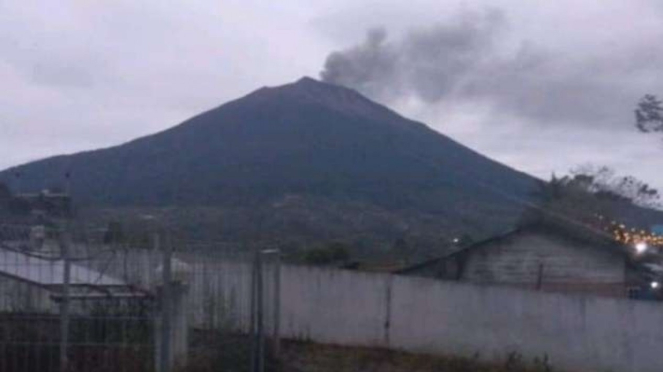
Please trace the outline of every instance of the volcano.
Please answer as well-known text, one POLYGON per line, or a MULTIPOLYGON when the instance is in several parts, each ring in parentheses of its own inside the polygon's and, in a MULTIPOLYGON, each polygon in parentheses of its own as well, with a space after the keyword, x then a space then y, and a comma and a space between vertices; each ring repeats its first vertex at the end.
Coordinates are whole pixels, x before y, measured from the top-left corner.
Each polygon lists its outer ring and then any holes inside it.
MULTIPOLYGON (((264 87, 245 96, 198 115, 170 129, 114 147, 43 159, 0 172, 0 179, 10 184, 13 173, 21 173, 21 192, 33 192, 65 184, 65 174, 70 174, 70 188, 77 204, 90 208, 143 208, 176 207, 255 211, 272 216, 274 229, 301 224, 320 224, 313 231, 328 238, 342 237, 350 230, 326 231, 324 225, 335 225, 330 221, 316 217, 316 213, 329 214, 333 208, 336 218, 356 220, 358 213, 390 215, 379 229, 385 234, 399 236, 414 231, 428 223, 432 229, 442 228, 434 221, 443 221, 444 230, 498 230, 515 218, 532 194, 538 180, 482 155, 419 122, 410 120, 348 88, 328 84, 309 78, 303 78, 293 83, 277 87, 264 87), (306 215, 293 225, 286 216, 288 208, 303 208, 308 205, 306 215)), ((243 220, 251 225, 251 217, 243 220)), ((362 227, 347 228, 354 231, 362 227)))

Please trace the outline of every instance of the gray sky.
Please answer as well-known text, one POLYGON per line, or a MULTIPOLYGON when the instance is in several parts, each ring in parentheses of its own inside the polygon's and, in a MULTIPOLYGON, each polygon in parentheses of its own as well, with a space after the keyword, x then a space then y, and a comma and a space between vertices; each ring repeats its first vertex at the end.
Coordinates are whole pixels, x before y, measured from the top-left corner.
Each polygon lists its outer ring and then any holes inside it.
POLYGON ((28 1, 0 0, 0 77, 6 94, 0 95, 0 169, 45 156, 113 145, 173 126, 191 116, 260 87, 287 83, 305 75, 318 77, 354 87, 405 115, 419 120, 481 152, 521 170, 546 178, 587 162, 613 166, 620 172, 633 174, 663 189, 662 137, 639 135, 632 126, 634 105, 645 92, 663 94, 663 75, 656 68, 663 65, 663 3, 657 0, 545 1, 520 0, 483 1, 401 0, 360 1, 352 0, 283 0, 276 2, 249 0, 132 1, 28 1))

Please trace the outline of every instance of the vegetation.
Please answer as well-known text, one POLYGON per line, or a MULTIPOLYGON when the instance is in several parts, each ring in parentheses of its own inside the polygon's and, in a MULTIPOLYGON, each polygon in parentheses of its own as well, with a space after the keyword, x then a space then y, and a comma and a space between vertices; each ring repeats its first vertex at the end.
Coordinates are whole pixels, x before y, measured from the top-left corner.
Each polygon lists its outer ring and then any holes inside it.
POLYGON ((12 196, 11 192, 9 188, 6 184, 0 182, 0 216, 8 214, 10 210, 10 206, 12 198, 12 196))
POLYGON ((104 235, 103 240, 105 244, 117 244, 126 243, 131 241, 127 236, 121 223, 117 221, 112 221, 108 223, 108 226, 104 235))
POLYGON ((15 198, 10 189, 5 183, 0 182, 0 215, 24 216, 30 213, 31 207, 29 203, 25 200, 19 198, 15 198))
POLYGON ((613 169, 605 166, 601 166, 585 165, 571 170, 570 175, 558 179, 554 177, 551 182, 555 183, 570 192, 582 192, 593 195, 597 200, 628 203, 649 208, 655 208, 660 206, 660 195, 658 191, 650 186, 646 183, 632 176, 618 176, 613 169))
MULTIPOLYGON (((452 356, 435 356, 402 352, 376 348, 346 347, 324 345, 300 342, 284 342, 279 362, 271 356, 267 363, 267 372, 364 372, 369 371, 392 372, 552 372, 551 363, 546 356, 532 360, 526 360, 516 353, 505 356, 504 360, 495 362, 481 361, 478 355, 472 358, 452 356)), ((190 366, 177 372, 210 372, 219 370, 248 371, 248 349, 243 353, 238 353, 237 345, 249 346, 246 342, 235 342, 232 347, 215 347, 213 352, 200 354, 190 359, 190 366)))
POLYGON ((0 205, 2 205, 6 203, 11 199, 12 195, 10 188, 4 183, 0 182, 0 205))
POLYGON ((346 264, 350 260, 352 247, 344 243, 338 242, 333 242, 322 246, 305 250, 296 254, 292 261, 302 263, 309 265, 324 266, 336 265, 335 266, 346 264))
POLYGON ((561 177, 553 176, 549 182, 542 184, 537 194, 542 203, 527 210, 522 217, 523 223, 540 218, 542 213, 559 218, 570 220, 603 230, 611 223, 625 224, 631 228, 638 228, 647 230, 663 218, 663 213, 656 208, 660 208, 658 191, 645 183, 631 176, 618 176, 610 167, 584 166, 572 170, 569 175, 561 177))
POLYGON ((453 356, 434 356, 422 354, 415 354, 384 349, 343 347, 312 344, 291 344, 285 351, 283 361, 283 372, 351 372, 368 371, 401 372, 549 372, 553 371, 547 356, 528 361, 515 353, 509 354, 503 361, 495 362, 481 361, 478 355, 472 358, 453 356))

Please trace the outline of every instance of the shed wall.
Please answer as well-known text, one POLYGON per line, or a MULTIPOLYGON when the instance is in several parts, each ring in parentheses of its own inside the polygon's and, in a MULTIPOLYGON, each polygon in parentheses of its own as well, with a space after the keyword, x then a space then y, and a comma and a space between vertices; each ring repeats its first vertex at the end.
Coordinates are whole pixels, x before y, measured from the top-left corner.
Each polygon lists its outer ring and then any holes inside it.
POLYGON ((515 234, 468 251, 465 266, 461 280, 472 283, 487 284, 505 284, 559 291, 583 292, 591 292, 609 295, 626 296, 626 258, 610 248, 601 248, 549 233, 533 231, 515 234))

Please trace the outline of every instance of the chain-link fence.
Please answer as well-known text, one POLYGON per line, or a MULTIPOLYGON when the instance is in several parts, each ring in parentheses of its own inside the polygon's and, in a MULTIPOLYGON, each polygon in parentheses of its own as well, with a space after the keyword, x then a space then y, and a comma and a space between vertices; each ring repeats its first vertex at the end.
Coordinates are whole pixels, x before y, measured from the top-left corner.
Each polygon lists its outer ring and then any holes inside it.
POLYGON ((154 234, 150 239, 111 241, 98 232, 69 226, 57 227, 0 225, 0 371, 171 371, 177 368, 194 371, 223 369, 262 372, 272 367, 279 348, 280 263, 278 250, 248 250, 244 253, 228 253, 227 247, 219 244, 182 242, 174 239, 167 233, 154 234))
POLYGON ((274 365, 278 351, 280 280, 280 258, 277 250, 260 250, 250 254, 230 255, 220 252, 210 252, 182 257, 182 261, 190 263, 190 299, 192 309, 190 321, 192 325, 190 364, 198 369, 222 366, 238 371, 265 371, 274 365))
POLYGON ((114 248, 97 244, 94 240, 61 228, 47 228, 43 226, 22 226, 0 225, 0 371, 30 372, 35 371, 149 371, 153 363, 153 318, 154 298, 148 291, 93 267, 92 263, 98 260, 108 267, 119 265, 114 248))

